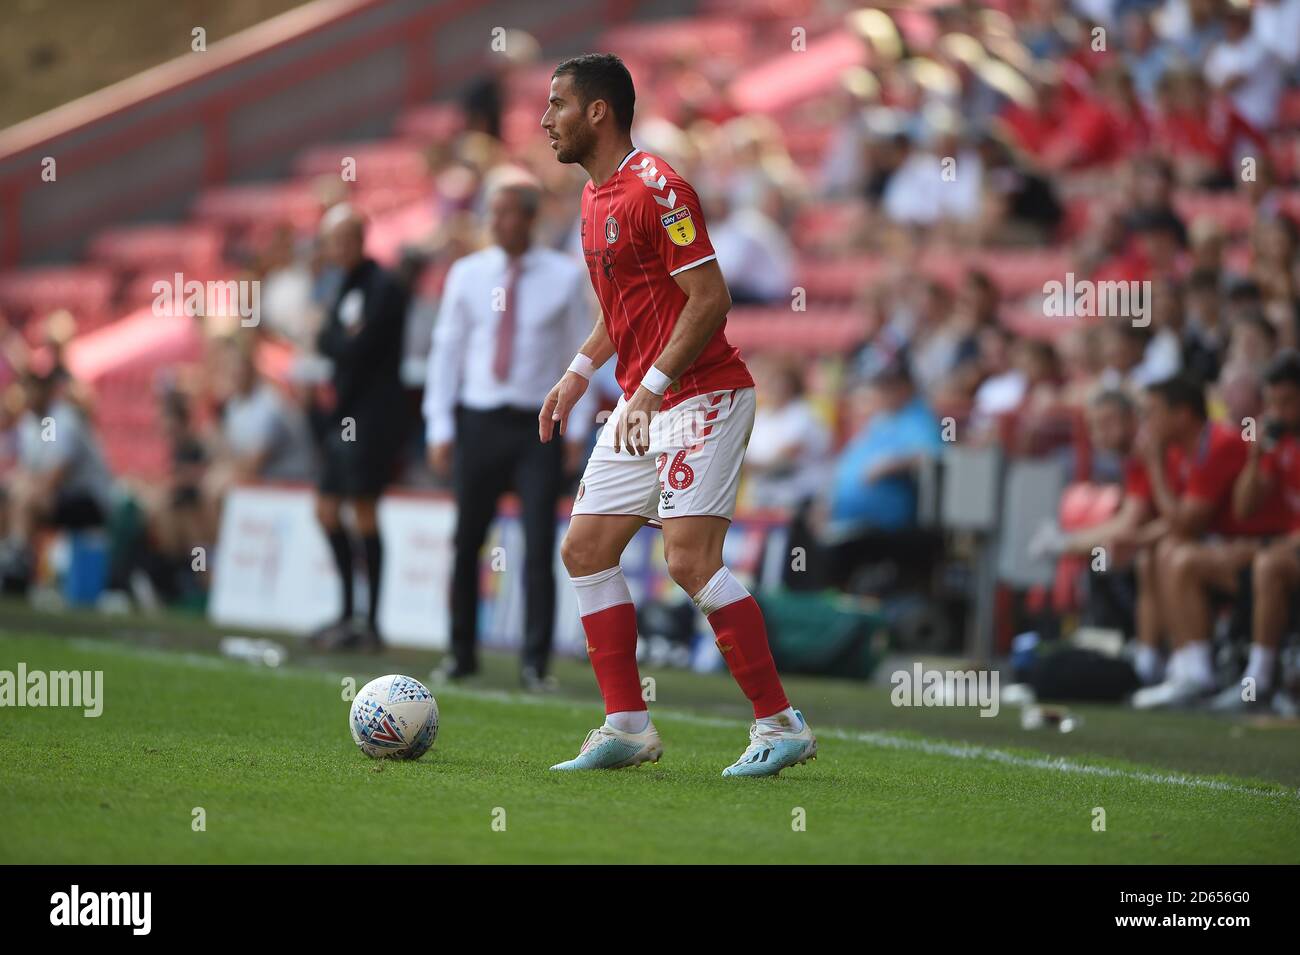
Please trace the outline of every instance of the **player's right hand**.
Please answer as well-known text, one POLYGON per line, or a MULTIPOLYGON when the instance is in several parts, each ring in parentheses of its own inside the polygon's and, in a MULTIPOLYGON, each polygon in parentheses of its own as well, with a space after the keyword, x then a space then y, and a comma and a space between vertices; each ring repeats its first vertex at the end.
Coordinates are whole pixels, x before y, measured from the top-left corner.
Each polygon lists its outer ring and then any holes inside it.
POLYGON ((575 372, 567 371, 547 396, 539 413, 539 438, 542 443, 548 443, 556 433, 564 434, 568 416, 589 385, 588 380, 575 372))

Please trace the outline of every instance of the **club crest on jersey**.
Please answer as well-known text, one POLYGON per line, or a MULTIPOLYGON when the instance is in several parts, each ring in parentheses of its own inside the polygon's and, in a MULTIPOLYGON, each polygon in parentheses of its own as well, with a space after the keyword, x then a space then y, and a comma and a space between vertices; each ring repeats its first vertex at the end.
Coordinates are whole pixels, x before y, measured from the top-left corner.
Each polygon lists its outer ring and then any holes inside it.
POLYGON ((689 246, 697 236, 689 208, 682 206, 661 216, 661 222, 667 231, 672 242, 679 246, 689 246))
POLYGON ((617 239, 619 234, 619 226, 617 221, 613 216, 609 216, 606 220, 605 225, 605 234, 607 243, 613 244, 617 239))

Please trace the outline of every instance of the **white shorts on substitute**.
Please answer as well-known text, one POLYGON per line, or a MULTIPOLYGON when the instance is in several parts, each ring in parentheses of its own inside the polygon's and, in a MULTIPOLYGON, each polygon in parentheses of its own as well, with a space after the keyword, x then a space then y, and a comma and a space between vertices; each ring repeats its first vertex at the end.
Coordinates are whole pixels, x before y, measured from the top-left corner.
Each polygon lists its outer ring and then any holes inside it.
POLYGON ((753 387, 712 392, 692 397, 655 416, 650 423, 650 448, 646 455, 631 455, 625 450, 615 453, 613 445, 616 424, 627 403, 622 396, 600 433, 575 497, 572 514, 630 514, 656 520, 687 516, 711 515, 731 519, 734 513, 742 463, 754 421, 755 393, 753 387))

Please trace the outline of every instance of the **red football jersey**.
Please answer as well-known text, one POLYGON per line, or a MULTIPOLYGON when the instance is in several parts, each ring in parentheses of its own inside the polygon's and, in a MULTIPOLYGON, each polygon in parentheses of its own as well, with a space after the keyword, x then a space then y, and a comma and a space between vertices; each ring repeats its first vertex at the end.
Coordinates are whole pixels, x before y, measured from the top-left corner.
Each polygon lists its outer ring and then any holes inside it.
POLYGON ((1287 531, 1300 529, 1300 442, 1293 435, 1285 435, 1273 450, 1261 453, 1258 469, 1272 485, 1272 489, 1258 507, 1257 511, 1265 511, 1271 508, 1281 512, 1280 523, 1284 523, 1287 531))
MULTIPOLYGON (((617 352, 616 378, 625 395, 630 398, 665 347, 687 299, 672 276, 716 259, 694 189, 661 159, 635 148, 626 156, 614 174, 598 188, 589 180, 583 191, 581 229, 583 251, 608 332, 617 352)), ((753 380, 734 346, 726 340, 725 320, 693 363, 676 380, 665 397, 665 409, 700 393, 753 386, 753 380)))
POLYGON ((1266 501, 1249 518, 1237 519, 1232 512, 1232 495, 1235 482, 1245 465, 1249 449, 1239 430, 1224 424, 1210 424, 1203 433, 1189 466, 1189 474, 1184 493, 1185 497, 1202 501, 1209 505, 1213 514, 1210 531, 1229 536, 1250 536, 1271 535, 1284 532, 1290 521, 1280 501, 1280 489, 1275 488, 1266 501))

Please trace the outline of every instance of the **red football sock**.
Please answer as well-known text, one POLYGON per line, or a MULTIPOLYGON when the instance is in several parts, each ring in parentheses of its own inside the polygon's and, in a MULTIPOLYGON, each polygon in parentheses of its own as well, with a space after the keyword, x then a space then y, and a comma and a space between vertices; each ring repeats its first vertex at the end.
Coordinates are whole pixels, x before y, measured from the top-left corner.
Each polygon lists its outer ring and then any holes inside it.
POLYGON ((750 595, 726 605, 710 613, 707 618, 717 637, 717 644, 733 677, 752 703, 756 720, 771 716, 789 707, 769 646, 763 616, 756 600, 750 595))
POLYGON ((636 659, 637 629, 636 613, 633 604, 625 602, 582 616, 581 621, 587 637, 587 650, 605 705, 606 713, 648 710, 643 697, 636 659))

